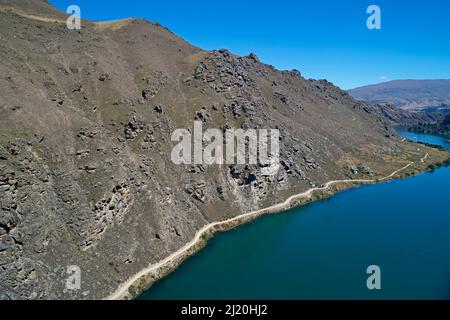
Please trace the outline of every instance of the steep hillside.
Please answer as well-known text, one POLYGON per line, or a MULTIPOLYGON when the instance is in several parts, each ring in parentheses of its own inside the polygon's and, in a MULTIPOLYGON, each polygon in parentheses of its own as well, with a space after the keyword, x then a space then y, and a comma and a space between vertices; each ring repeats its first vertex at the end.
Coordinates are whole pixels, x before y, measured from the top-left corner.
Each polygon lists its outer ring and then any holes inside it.
POLYGON ((408 173, 416 172, 431 164, 449 158, 447 153, 403 141, 377 113, 365 108, 346 93, 325 80, 306 80, 296 71, 281 71, 259 62, 256 56, 239 57, 226 50, 205 51, 191 45, 161 26, 141 19, 133 19, 104 23, 83 22, 81 31, 67 30, 63 15, 44 1, 0 1, 0 249, 0 299, 82 299, 107 297, 124 281, 150 264, 159 261, 189 242, 198 230, 210 222, 222 220, 283 201, 290 196, 335 179, 378 177, 385 176, 413 161, 419 162, 408 169, 408 173), (275 176, 262 176, 259 165, 176 165, 171 160, 172 132, 180 127, 192 130, 195 120, 203 121, 205 128, 280 129, 281 168, 275 176), (67 266, 78 265, 81 271, 81 290, 66 289, 67 266), (430 153, 425 164, 419 164, 425 153, 430 153), (355 165, 365 169, 355 172, 355 165))

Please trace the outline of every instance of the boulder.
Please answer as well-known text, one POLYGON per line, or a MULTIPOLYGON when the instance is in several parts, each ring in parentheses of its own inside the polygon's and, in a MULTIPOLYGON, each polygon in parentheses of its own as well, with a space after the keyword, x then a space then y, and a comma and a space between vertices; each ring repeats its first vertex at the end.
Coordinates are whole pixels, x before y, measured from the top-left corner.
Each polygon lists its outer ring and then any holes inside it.
POLYGON ((349 165, 348 168, 351 173, 351 174, 356 175, 359 173, 359 170, 357 166, 355 165, 349 165))
POLYGON ((7 235, 0 236, 0 252, 5 251, 14 247, 15 245, 14 239, 9 234, 5 234, 7 235))
POLYGON ((102 73, 99 78, 99 81, 104 82, 111 80, 111 76, 110 75, 106 73, 102 73))

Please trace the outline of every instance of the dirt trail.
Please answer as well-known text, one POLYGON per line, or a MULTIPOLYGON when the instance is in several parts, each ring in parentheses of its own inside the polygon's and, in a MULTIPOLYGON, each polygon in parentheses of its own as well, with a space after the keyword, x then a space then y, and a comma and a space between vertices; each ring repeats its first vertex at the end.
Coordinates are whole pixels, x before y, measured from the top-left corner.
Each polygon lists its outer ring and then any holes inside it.
POLYGON ((410 161, 410 163, 381 179, 364 179, 354 180, 350 179, 342 180, 336 180, 330 181, 321 187, 312 188, 302 193, 291 196, 283 202, 272 206, 248 213, 244 214, 222 221, 209 224, 200 229, 192 240, 181 248, 164 259, 142 270, 120 285, 118 289, 111 295, 105 298, 107 300, 115 300, 124 298, 128 293, 129 288, 142 277, 163 267, 183 255, 200 242, 203 235, 208 233, 212 229, 217 226, 224 225, 243 219, 254 216, 257 216, 269 212, 278 211, 282 211, 290 207, 292 201, 304 198, 310 198, 314 191, 327 190, 330 186, 341 183, 360 183, 360 184, 381 182, 388 180, 393 177, 398 173, 406 169, 415 163, 410 161))
POLYGON ((51 18, 43 16, 35 15, 24 12, 15 8, 10 7, 0 6, 0 11, 8 12, 12 12, 22 17, 29 19, 43 22, 56 23, 61 23, 66 24, 66 20, 57 18, 51 18))

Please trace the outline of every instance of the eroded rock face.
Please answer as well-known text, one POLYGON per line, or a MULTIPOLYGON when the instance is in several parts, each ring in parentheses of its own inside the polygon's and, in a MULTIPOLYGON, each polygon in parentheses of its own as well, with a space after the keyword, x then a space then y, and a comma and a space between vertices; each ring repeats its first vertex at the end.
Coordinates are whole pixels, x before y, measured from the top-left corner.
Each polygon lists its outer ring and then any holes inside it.
POLYGON ((255 54, 240 58, 226 50, 206 52, 190 45, 161 26, 140 20, 128 20, 115 23, 95 24, 85 21, 81 33, 72 33, 65 27, 65 16, 43 1, 0 1, 0 6, 15 6, 15 12, 0 10, 0 97, 0 299, 74 299, 103 298, 115 290, 120 283, 147 266, 166 257, 190 241, 197 231, 207 224, 278 203, 292 195, 334 179, 346 179, 350 176, 349 165, 356 164, 359 176, 380 175, 384 157, 395 159, 417 149, 397 137, 376 111, 358 103, 327 81, 304 80, 297 70, 282 72, 260 62, 255 54), (201 121, 205 129, 278 129, 280 133, 280 169, 272 176, 261 175, 263 165, 208 165, 202 164, 176 165, 171 160, 173 130, 180 128, 192 130, 195 119, 201 121), (81 290, 70 290, 65 286, 68 266, 79 266, 81 273, 81 290), (23 16, 24 12, 37 16, 52 17, 62 23, 48 22, 23 16))
POLYGON ((133 196, 125 183, 114 187, 114 189, 95 205, 93 211, 93 216, 89 222, 88 227, 85 233, 86 238, 81 244, 84 250, 86 250, 98 242, 109 227, 112 227, 116 224, 121 224, 127 212, 133 204, 133 196))

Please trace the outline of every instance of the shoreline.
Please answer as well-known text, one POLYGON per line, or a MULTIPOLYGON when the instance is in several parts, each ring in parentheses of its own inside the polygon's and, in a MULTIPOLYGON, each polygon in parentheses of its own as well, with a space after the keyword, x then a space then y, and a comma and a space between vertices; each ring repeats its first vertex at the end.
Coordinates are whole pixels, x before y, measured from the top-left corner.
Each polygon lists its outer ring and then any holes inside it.
POLYGON ((284 212, 290 209, 332 196, 336 193, 355 186, 367 184, 374 184, 388 181, 402 171, 412 166, 416 162, 411 162, 385 177, 377 179, 357 179, 333 180, 328 182, 320 187, 312 188, 302 193, 292 195, 283 202, 262 209, 239 215, 229 219, 208 224, 197 231, 193 239, 182 247, 159 262, 150 265, 131 277, 120 285, 112 294, 104 298, 104 300, 124 300, 134 298, 145 290, 150 288, 153 284, 175 270, 179 265, 206 245, 209 239, 217 232, 224 232, 255 220, 260 217, 269 214, 280 212, 284 212))

